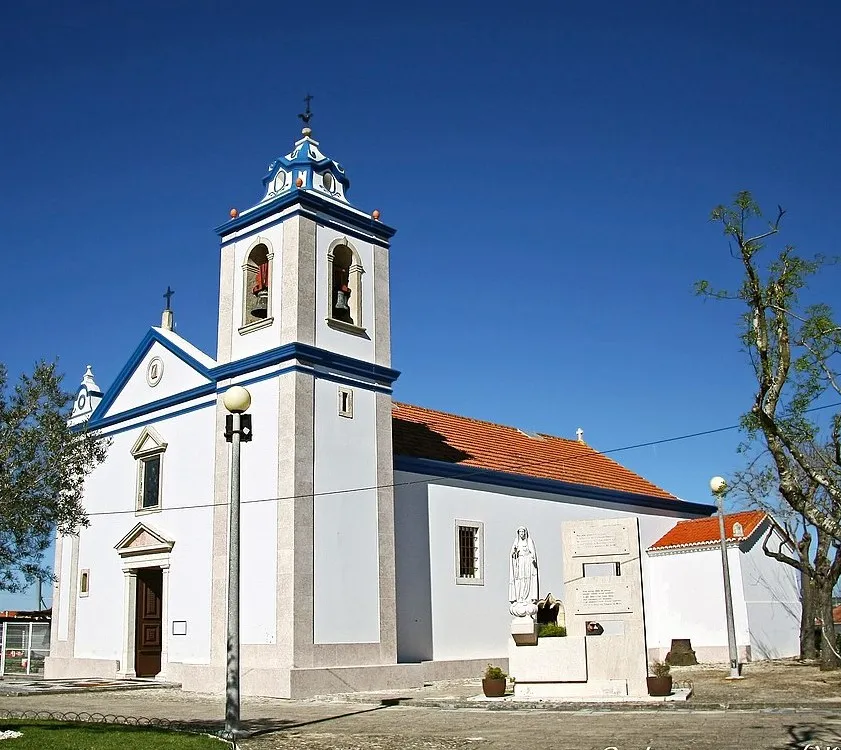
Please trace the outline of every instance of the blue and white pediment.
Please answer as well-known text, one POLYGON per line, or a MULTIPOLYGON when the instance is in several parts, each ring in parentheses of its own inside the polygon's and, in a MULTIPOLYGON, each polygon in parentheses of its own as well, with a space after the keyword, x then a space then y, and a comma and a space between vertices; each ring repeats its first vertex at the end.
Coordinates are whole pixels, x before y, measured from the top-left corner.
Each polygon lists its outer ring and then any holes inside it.
POLYGON ((100 402, 89 423, 92 428, 106 426, 113 419, 121 415, 125 417, 135 411, 146 410, 152 405, 162 402, 161 406, 178 397, 200 396, 215 391, 215 381, 209 371, 217 365, 214 360, 171 331, 152 327, 100 402))

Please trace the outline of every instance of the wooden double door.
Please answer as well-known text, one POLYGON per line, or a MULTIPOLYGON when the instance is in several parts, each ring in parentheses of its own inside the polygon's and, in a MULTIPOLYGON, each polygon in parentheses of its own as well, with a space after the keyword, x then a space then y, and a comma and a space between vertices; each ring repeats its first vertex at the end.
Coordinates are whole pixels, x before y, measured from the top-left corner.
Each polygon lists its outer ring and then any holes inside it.
POLYGON ((158 568, 139 568, 137 573, 135 648, 135 672, 138 677, 155 677, 161 670, 161 660, 163 631, 162 616, 162 593, 163 585, 162 570, 158 568))

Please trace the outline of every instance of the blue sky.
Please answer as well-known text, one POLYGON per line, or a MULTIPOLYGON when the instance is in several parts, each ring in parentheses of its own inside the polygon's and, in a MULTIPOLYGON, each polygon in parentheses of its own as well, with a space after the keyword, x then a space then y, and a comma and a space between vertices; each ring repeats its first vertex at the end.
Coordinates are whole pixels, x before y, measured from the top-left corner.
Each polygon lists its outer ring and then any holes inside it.
MULTIPOLYGON (((399 400, 569 437, 581 426, 593 447, 604 450, 735 424, 751 402, 751 375, 737 340, 737 307, 704 303, 691 293, 698 278, 733 286, 740 275, 719 229, 706 221, 711 207, 748 188, 770 210, 779 202, 789 210, 784 239, 806 251, 834 252, 841 165, 838 145, 841 6, 831 2, 752 2, 450 3, 106 2, 12 4, 5 10, 0 57, 4 112, 0 122, 2 252, 7 271, 0 308, 5 333, 0 358, 15 375, 39 358, 57 358, 73 390, 89 362, 106 388, 150 325, 159 324, 163 290, 172 284, 178 332, 214 355, 219 247, 212 228, 259 199, 264 167, 298 138, 303 95, 313 93, 313 130, 325 153, 343 163, 352 182, 350 201, 399 229, 392 246, 393 364, 403 373, 395 390, 399 400)), ((724 433, 611 455, 686 500, 707 501, 709 477, 739 469, 738 432, 724 433)), ((828 302, 838 295, 838 271, 818 279, 813 292, 828 302)), ((35 603, 0 595, 0 608, 35 603)))

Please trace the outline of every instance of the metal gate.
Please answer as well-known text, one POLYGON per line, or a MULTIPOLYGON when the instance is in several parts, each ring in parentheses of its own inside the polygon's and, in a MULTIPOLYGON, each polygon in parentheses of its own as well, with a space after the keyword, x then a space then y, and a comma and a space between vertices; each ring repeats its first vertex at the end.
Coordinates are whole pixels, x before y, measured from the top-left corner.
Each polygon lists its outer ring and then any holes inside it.
POLYGON ((0 675, 43 675, 45 657, 49 655, 50 635, 50 623, 26 623, 4 622, 2 626, 2 651, 0 651, 0 675))

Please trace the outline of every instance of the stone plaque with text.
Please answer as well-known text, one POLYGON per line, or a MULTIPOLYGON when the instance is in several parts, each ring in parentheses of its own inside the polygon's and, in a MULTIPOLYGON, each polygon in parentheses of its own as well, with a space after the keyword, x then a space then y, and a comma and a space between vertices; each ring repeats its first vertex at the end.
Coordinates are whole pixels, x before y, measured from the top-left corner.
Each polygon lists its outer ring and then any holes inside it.
POLYGON ((599 582, 580 581, 576 587, 576 605, 575 614, 591 614, 595 615, 628 613, 633 612, 631 589, 630 585, 599 582))
POLYGON ((626 555, 630 551, 627 526, 621 525, 612 526, 607 525, 597 525, 599 526, 575 528, 572 533, 572 557, 578 557, 612 555, 626 555))

